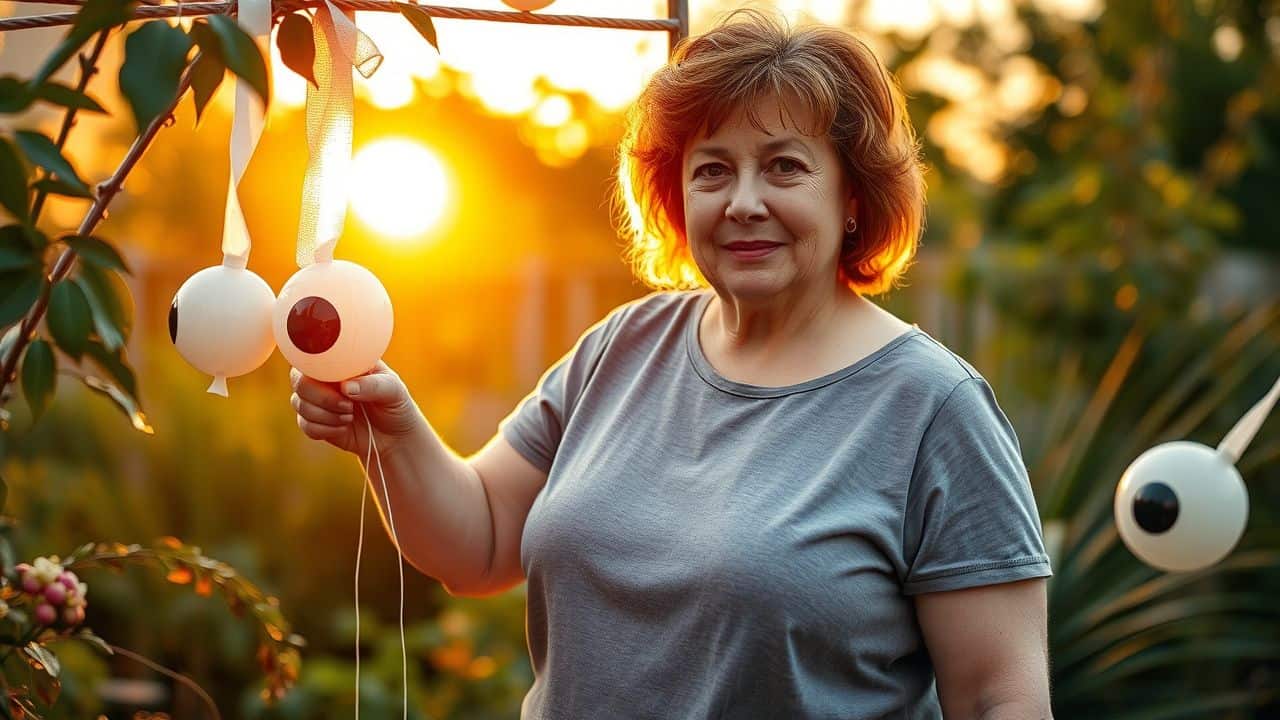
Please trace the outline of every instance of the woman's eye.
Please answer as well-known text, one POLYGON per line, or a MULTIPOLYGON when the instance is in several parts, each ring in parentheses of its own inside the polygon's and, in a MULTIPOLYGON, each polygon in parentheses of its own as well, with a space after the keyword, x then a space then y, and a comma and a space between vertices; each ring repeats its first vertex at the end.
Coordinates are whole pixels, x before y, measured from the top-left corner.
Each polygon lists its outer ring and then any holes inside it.
POLYGON ((775 160, 774 165, 777 170, 784 174, 792 174, 804 170, 804 166, 796 160, 789 158, 783 157, 775 160))
POLYGON ((724 165, 713 163, 700 166, 695 170, 693 175, 695 178, 700 177, 716 178, 721 177, 726 174, 727 170, 724 165))

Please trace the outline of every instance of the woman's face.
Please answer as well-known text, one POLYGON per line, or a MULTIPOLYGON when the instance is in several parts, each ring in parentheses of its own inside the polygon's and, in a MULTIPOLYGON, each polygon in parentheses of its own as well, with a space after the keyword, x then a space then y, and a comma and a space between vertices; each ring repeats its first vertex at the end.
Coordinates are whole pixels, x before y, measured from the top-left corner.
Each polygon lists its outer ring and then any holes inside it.
MULTIPOLYGON (((831 287, 835 285, 845 217, 857 215, 835 146, 826 136, 807 136, 783 121, 776 99, 759 108, 758 118, 766 131, 757 130, 740 110, 708 137, 695 137, 683 151, 683 179, 686 228, 691 253, 702 274, 718 292, 749 303, 776 300, 820 286, 831 287)), ((809 118, 797 111, 794 123, 807 128, 809 118)))

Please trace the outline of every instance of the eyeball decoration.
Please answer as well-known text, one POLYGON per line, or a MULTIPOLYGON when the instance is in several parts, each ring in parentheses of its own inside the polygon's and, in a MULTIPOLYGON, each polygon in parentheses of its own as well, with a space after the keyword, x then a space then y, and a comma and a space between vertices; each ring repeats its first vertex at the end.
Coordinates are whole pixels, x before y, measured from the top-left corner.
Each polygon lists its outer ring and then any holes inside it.
MULTIPOLYGON (((238 186, 261 136, 265 122, 265 105, 246 82, 237 78, 230 151, 231 168, 225 210, 222 243, 223 263, 197 272, 180 287, 171 304, 168 319, 170 338, 181 356, 190 364, 215 378, 207 391, 227 397, 227 379, 249 373, 264 363, 275 348, 270 319, 275 296, 265 280, 246 268, 252 243, 238 198, 238 186)), ((270 31, 270 0, 239 0, 237 22, 261 46, 270 31)))
POLYGON ((1248 499, 1243 480, 1235 468, 1223 455, 1200 443, 1179 441, 1162 444, 1145 452, 1132 463, 1122 476, 1115 497, 1114 511, 1119 534, 1132 552, 1149 565, 1165 571, 1178 572, 1196 570, 1215 564, 1228 554, 1242 536, 1248 513, 1248 499))
POLYGON ((171 340, 181 356, 192 366, 214 378, 208 392, 227 397, 227 379, 252 372, 266 361, 275 347, 271 324, 271 314, 276 298, 268 284, 258 275, 230 259, 222 264, 201 270, 186 281, 177 292, 169 310, 168 325, 171 340))
POLYGON ((296 258, 300 270, 284 285, 274 307, 272 325, 275 339, 286 359, 305 375, 328 383, 344 380, 372 370, 390 343, 393 319, 389 294, 370 270, 351 262, 333 259, 334 249, 343 231, 349 192, 346 184, 351 160, 353 91, 351 67, 368 77, 382 62, 377 49, 343 12, 327 1, 318 7, 313 29, 315 44, 328 50, 316 56, 315 76, 322 81, 316 86, 308 85, 308 110, 307 137, 309 156, 304 178, 296 258))
POLYGON ((375 366, 389 345, 393 326, 393 314, 389 294, 373 273, 361 266, 344 260, 331 260, 312 264, 298 271, 285 285, 275 302, 272 325, 276 342, 290 364, 309 376, 322 381, 335 382, 364 374, 375 366))
POLYGON ((1279 379, 1272 390, 1235 425, 1216 449, 1195 442, 1179 441, 1164 443, 1142 453, 1123 473, 1115 493, 1113 511, 1119 535, 1131 552, 1151 567, 1170 572, 1186 572, 1207 568, 1227 556, 1242 536, 1248 516, 1248 496, 1242 477, 1234 466, 1280 395, 1279 379))

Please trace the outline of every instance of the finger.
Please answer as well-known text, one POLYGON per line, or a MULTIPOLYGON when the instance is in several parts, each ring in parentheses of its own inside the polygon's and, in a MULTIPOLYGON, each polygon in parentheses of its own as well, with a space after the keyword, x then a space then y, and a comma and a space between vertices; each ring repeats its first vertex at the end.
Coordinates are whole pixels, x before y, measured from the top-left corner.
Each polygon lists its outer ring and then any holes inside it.
POLYGON ((342 382, 340 390, 348 397, 363 402, 387 406, 401 403, 405 400, 406 391, 400 378, 390 371, 375 371, 368 374, 342 382))
POLYGON ((351 401, 342 396, 332 384, 322 382, 306 376, 302 376, 294 392, 304 401, 336 414, 349 414, 353 412, 354 405, 351 401))
POLYGON ((354 417, 352 413, 334 413, 313 404, 303 401, 296 393, 291 396, 291 404, 297 414, 310 421, 331 426, 344 426, 350 423, 354 417))
POLYGON ((345 436, 350 430, 345 427, 336 427, 312 422, 301 416, 297 416, 297 423, 299 427, 305 435, 313 439, 322 440, 337 440, 345 436))

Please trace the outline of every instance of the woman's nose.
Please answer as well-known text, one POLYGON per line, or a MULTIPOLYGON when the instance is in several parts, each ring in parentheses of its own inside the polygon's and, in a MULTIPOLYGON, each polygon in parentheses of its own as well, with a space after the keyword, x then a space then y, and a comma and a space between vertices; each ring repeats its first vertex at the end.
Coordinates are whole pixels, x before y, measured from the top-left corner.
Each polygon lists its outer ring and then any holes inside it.
POLYGON ((748 174, 743 173, 735 182, 725 212, 727 218, 743 223, 760 221, 768 218, 768 209, 757 180, 748 174))

